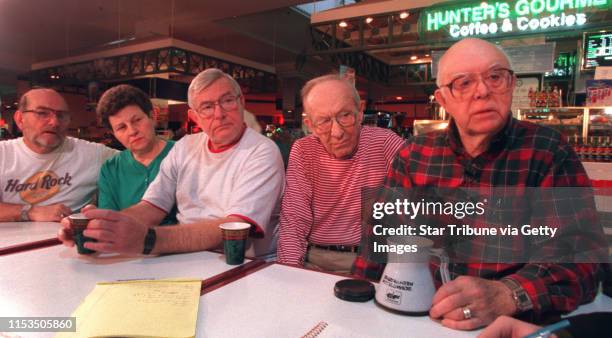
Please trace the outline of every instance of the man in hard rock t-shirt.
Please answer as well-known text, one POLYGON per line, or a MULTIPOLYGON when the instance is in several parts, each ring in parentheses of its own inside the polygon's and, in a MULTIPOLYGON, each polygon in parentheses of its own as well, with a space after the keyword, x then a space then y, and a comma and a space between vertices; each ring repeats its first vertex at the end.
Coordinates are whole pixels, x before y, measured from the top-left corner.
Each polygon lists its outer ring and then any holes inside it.
POLYGON ((20 99, 17 110, 14 115, 14 120, 22 132, 24 137, 0 142, 0 222, 13 221, 57 221, 91 202, 96 191, 96 183, 100 168, 106 159, 115 154, 115 150, 102 145, 66 136, 72 114, 65 99, 53 89, 40 88, 28 91, 20 99))

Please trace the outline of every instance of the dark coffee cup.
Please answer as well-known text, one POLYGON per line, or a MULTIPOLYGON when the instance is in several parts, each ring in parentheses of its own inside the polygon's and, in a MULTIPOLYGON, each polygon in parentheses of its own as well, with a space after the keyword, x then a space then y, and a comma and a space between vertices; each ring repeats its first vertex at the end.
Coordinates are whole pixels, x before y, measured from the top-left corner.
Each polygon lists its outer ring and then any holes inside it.
POLYGON ((244 262, 247 238, 250 230, 251 225, 249 223, 237 222, 230 223, 225 223, 218 226, 222 229, 224 245, 224 251, 226 259, 226 263, 230 265, 238 265, 244 262))
POLYGON ((83 232, 87 227, 89 220, 83 213, 78 213, 68 216, 70 221, 70 225, 72 236, 77 248, 77 252, 80 254, 90 254, 95 253, 95 251, 84 247, 84 243, 96 241, 94 239, 83 235, 83 232))

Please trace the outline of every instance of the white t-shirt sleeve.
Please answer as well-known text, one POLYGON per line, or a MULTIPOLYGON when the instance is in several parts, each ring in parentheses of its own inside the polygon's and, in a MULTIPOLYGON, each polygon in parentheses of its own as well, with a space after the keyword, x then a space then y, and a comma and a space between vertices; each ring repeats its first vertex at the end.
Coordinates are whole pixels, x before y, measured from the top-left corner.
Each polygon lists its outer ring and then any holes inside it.
POLYGON ((106 160, 119 153, 119 151, 115 149, 105 146, 104 146, 102 150, 102 156, 101 154, 102 162, 103 164, 106 160))
POLYGON ((246 161, 241 172, 238 176, 237 188, 233 192, 226 210, 226 216, 237 216, 257 226, 256 232, 262 232, 268 234, 276 224, 270 224, 272 215, 279 212, 280 204, 280 200, 283 190, 285 177, 284 172, 284 164, 279 149, 271 142, 266 142, 259 145, 246 161))
POLYGON ((162 161, 160 165, 159 173, 150 185, 143 196, 142 200, 150 203, 168 213, 170 212, 175 203, 176 197, 176 190, 178 178, 178 163, 177 158, 181 156, 179 144, 176 144, 162 161))

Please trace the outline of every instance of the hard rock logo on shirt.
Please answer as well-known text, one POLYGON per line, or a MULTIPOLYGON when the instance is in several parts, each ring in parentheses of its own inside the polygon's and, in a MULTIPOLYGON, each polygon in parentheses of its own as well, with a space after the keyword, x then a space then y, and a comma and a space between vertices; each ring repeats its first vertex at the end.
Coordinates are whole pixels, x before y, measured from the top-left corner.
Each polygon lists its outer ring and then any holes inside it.
POLYGON ((72 186, 71 181, 72 177, 67 173, 61 177, 51 171, 42 171, 36 173, 24 181, 23 182, 18 179, 9 179, 4 189, 4 193, 18 193, 23 201, 32 204, 36 204, 51 198, 59 192, 62 186, 72 186))

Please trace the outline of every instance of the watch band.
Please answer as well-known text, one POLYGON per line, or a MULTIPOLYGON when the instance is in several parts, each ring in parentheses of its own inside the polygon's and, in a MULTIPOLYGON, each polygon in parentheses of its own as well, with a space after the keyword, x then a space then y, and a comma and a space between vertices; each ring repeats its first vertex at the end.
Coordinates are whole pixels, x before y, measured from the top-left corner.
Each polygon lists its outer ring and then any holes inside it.
POLYGON ((514 301, 517 308, 518 313, 526 312, 533 309, 533 304, 529 296, 523 287, 517 282, 511 279, 504 278, 500 280, 505 285, 511 290, 514 301))
POLYGON ((21 208, 20 215, 20 221, 30 221, 29 212, 31 210, 32 206, 31 204, 26 204, 21 208))
POLYGON ((141 252, 145 255, 149 255, 152 251, 155 245, 156 241, 156 232, 154 228, 149 228, 145 237, 144 244, 143 252, 141 252))

